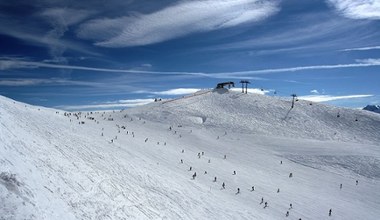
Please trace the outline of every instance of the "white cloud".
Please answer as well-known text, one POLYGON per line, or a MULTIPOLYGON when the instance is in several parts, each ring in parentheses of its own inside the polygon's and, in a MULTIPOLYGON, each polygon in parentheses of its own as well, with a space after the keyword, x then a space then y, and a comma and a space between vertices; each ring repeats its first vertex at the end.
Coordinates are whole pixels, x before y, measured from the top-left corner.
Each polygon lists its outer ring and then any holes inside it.
POLYGON ((334 6, 336 10, 344 16, 353 19, 380 19, 380 1, 378 0, 328 0, 329 3, 334 6))
POLYGON ((202 89, 194 88, 179 88, 175 89, 172 89, 164 91, 158 92, 153 92, 153 94, 160 95, 180 95, 191 94, 201 90, 202 89))
POLYGON ((351 48, 340 50, 343 51, 360 51, 371 50, 375 50, 380 49, 380 46, 372 46, 370 47, 365 47, 355 48, 351 48))
POLYGON ((338 100, 345 99, 349 99, 362 98, 371 97, 375 95, 352 95, 340 96, 322 95, 309 95, 307 96, 300 96, 297 98, 304 100, 316 102, 324 102, 338 100))
POLYGON ((380 65, 380 59, 375 59, 369 58, 371 59, 357 59, 356 61, 360 63, 368 64, 373 65, 380 65))
POLYGON ((315 90, 311 90, 310 93, 317 94, 319 94, 318 90, 314 89, 315 90))
POLYGON ((193 33, 210 31, 234 26, 251 22, 256 22, 264 19, 274 14, 279 10, 278 5, 278 1, 244 0, 222 0, 218 1, 212 0, 197 0, 193 1, 183 1, 150 14, 128 16, 116 18, 106 18, 93 20, 82 25, 78 32, 78 37, 97 40, 96 45, 106 47, 123 47, 145 45, 152 44, 183 36, 193 33))
POLYGON ((41 16, 45 17, 49 20, 46 21, 53 23, 57 23, 55 25, 62 27, 64 27, 63 26, 67 28, 67 26, 75 24, 83 20, 88 17, 92 14, 92 12, 84 10, 73 9, 69 8, 48 8, 41 13, 41 16))
MULTIPOLYGON (((267 90, 256 88, 248 88, 247 91, 248 93, 259 94, 264 95, 270 92, 271 92, 271 90, 267 90)), ((240 88, 233 88, 230 90, 235 91, 241 92, 243 90, 240 88)))
POLYGON ((103 84, 95 82, 76 81, 64 79, 55 78, 45 79, 27 78, 21 79, 12 78, 8 79, 0 80, 0 86, 11 86, 15 87, 22 86, 32 86, 45 84, 54 85, 66 85, 85 86, 99 86, 103 84))
MULTIPOLYGON (((64 36, 65 32, 68 30, 69 26, 77 23, 83 20, 88 17, 91 13, 85 10, 80 10, 68 8, 49 8, 41 13, 41 16, 46 19, 47 22, 51 24, 52 28, 45 36, 48 42, 52 41, 57 40, 64 36)), ((52 43, 54 44, 49 44, 50 54, 56 61, 62 62, 66 62, 66 59, 62 56, 66 49, 66 44, 56 44, 52 43)))
POLYGON ((120 109, 130 107, 134 107, 148 104, 149 103, 154 102, 154 99, 131 99, 129 100, 121 100, 114 102, 106 102, 97 104, 83 105, 66 105, 56 106, 55 108, 72 111, 73 110, 97 110, 101 109, 103 110, 120 109))
POLYGON ((0 69, 4 70, 14 68, 38 68, 36 67, 59 69, 68 69, 75 70, 92 71, 103 72, 124 73, 147 74, 175 75, 186 75, 198 77, 217 78, 232 78, 236 79, 241 78, 247 79, 249 75, 255 75, 276 73, 287 72, 293 72, 307 70, 335 69, 344 68, 356 68, 361 67, 380 66, 380 59, 357 59, 357 63, 341 64, 326 65, 304 66, 284 68, 270 69, 255 70, 232 72, 218 72, 214 73, 198 72, 179 72, 171 71, 173 72, 157 71, 140 70, 128 69, 119 69, 101 68, 69 65, 39 62, 19 60, 20 59, 4 59, 0 58, 0 69))

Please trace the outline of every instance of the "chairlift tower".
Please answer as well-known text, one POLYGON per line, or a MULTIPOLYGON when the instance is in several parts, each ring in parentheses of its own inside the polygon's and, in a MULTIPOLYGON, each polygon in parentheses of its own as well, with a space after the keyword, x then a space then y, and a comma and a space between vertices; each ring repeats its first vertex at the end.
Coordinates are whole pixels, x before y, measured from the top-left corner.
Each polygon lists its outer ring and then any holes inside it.
POLYGON ((294 106, 295 98, 298 96, 295 94, 290 95, 292 96, 292 104, 291 108, 295 107, 294 106))
POLYGON ((249 83, 250 85, 250 82, 246 80, 241 80, 240 82, 242 85, 242 93, 248 94, 247 93, 247 88, 249 83))

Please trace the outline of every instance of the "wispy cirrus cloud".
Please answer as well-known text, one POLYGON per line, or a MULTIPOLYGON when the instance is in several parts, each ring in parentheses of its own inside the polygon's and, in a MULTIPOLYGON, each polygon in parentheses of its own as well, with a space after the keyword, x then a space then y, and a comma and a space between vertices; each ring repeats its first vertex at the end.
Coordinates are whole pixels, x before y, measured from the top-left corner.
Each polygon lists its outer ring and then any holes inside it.
POLYGON ((218 78, 243 78, 252 75, 257 75, 277 73, 288 72, 294 72, 308 70, 338 69, 341 68, 354 68, 363 67, 380 66, 380 59, 376 58, 370 58, 368 59, 357 59, 356 63, 340 64, 322 65, 302 66, 282 68, 269 69, 253 70, 244 71, 228 72, 216 72, 212 73, 200 72, 194 72, 172 71, 169 72, 165 71, 151 71, 145 70, 123 69, 100 68, 94 67, 90 67, 49 63, 29 61, 26 61, 18 59, 0 59, 0 67, 4 70, 8 68, 42 68, 65 69, 102 72, 125 73, 148 74, 175 75, 188 75, 197 77, 218 78))
POLYGON ((73 111, 78 110, 76 111, 85 110, 104 110, 121 109, 130 107, 134 107, 148 104, 155 101, 153 100, 155 99, 129 99, 125 100, 121 100, 108 102, 99 103, 84 105, 64 105, 56 106, 54 107, 60 109, 64 110, 73 111))
POLYGON ((300 96, 297 98, 304 100, 316 102, 325 102, 339 100, 346 99, 350 99, 365 98, 375 96, 371 94, 365 94, 363 95, 347 95, 341 96, 323 95, 314 95, 300 96))
POLYGON ((329 3, 341 14, 346 17, 353 19, 380 19, 380 1, 376 0, 328 0, 328 4, 329 3))
POLYGON ((202 1, 197 0, 193 1, 182 1, 170 6, 149 14, 138 14, 115 18, 96 19, 83 24, 78 31, 78 36, 85 39, 92 39, 96 41, 95 45, 106 47, 124 47, 146 45, 152 44, 184 36, 193 33, 211 31, 235 26, 252 22, 256 22, 264 19, 276 13, 279 9, 278 7, 279 1, 275 0, 264 1, 258 0, 225 0, 221 1, 205 0, 202 1))
POLYGON ((65 79, 53 78, 47 79, 27 78, 11 78, 9 79, 0 79, 0 86, 5 86, 16 87, 27 86, 48 85, 62 85, 67 86, 65 85, 80 86, 86 86, 97 87, 102 85, 102 83, 95 82, 77 81, 65 79))
MULTIPOLYGON (((46 38, 46 42, 52 42, 57 41, 64 36, 65 32, 68 30, 69 26, 73 25, 83 20, 93 13, 85 10, 74 9, 70 8, 48 8, 43 11, 40 15, 41 17, 45 18, 46 22, 50 24, 52 28, 51 30, 47 32, 44 38, 46 38)), ((56 62, 66 62, 67 60, 62 56, 66 49, 66 44, 60 44, 52 43, 54 44, 49 44, 50 54, 56 62)))
POLYGON ((368 47, 365 47, 351 48, 340 50, 343 51, 359 51, 374 50, 379 50, 380 48, 380 46, 372 46, 368 47))

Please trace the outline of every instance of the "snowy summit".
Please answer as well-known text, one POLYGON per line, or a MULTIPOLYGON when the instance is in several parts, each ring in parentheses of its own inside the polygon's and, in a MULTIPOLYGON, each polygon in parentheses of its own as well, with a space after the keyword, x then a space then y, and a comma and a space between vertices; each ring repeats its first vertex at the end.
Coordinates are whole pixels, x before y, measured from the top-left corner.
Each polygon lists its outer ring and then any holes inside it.
POLYGON ((371 111, 376 113, 380 113, 380 105, 367 105, 367 106, 362 109, 364 110, 371 111))
POLYGON ((254 94, 245 94, 224 89, 201 91, 181 98, 160 101, 127 110, 100 112, 68 112, 25 104, 0 96, 0 219, 222 219, 359 219, 376 220, 380 215, 380 147, 380 115, 361 110, 335 107, 302 100, 295 100, 293 109, 291 99, 254 94))

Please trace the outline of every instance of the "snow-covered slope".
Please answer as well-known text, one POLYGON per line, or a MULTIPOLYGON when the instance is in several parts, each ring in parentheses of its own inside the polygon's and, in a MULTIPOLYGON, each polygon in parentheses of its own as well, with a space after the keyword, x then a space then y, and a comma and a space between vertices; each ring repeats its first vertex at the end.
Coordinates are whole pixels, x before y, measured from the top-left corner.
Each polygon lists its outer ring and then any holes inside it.
POLYGON ((289 101, 259 95, 234 93, 219 90, 218 92, 204 91, 189 97, 152 104, 119 112, 98 112, 77 114, 23 104, 0 96, 0 219, 285 219, 288 210, 290 219, 377 219, 380 214, 380 159, 379 138, 380 116, 369 112, 338 108, 298 100, 292 110, 289 101), (332 208, 332 216, 328 217, 328 210, 332 208), (194 171, 198 175, 193 179, 194 171), (264 208, 265 201, 269 206, 264 208), (221 188, 224 181, 225 189, 221 188))
POLYGON ((297 138, 303 138, 323 140, 333 140, 365 143, 380 143, 380 117, 367 112, 354 109, 340 108, 312 102, 300 100, 295 102, 294 108, 291 108, 291 100, 285 100, 257 94, 244 94, 236 92, 230 92, 224 88, 212 91, 207 91, 180 99, 166 102, 156 103, 138 108, 131 109, 134 115, 159 122, 167 122, 173 124, 183 124, 191 126, 200 125, 197 127, 220 128, 241 133, 249 133, 273 136, 279 136, 297 138))

